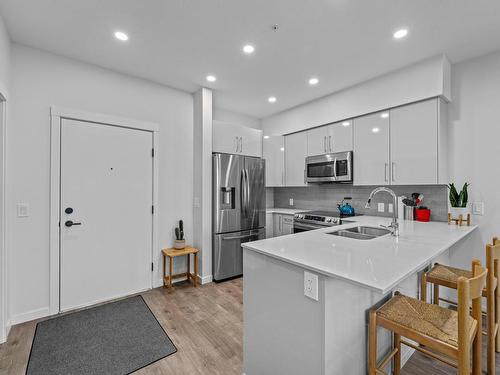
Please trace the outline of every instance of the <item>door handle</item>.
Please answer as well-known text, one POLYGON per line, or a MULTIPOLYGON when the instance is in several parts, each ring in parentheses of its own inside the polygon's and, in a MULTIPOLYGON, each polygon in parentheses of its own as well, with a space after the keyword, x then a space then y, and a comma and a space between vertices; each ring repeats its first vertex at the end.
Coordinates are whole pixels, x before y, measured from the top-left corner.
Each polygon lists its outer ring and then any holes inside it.
POLYGON ((327 138, 328 137, 324 136, 324 152, 327 153, 327 145, 326 147, 327 138))
POLYGON ((235 137, 235 152, 238 153, 239 147, 239 137, 235 137))
POLYGON ((70 220, 69 220, 65 222, 65 226, 68 227, 70 227, 78 225, 82 225, 82 223, 78 222, 74 222, 70 220))
POLYGON ((332 145, 332 136, 329 136, 329 152, 333 152, 332 145))
POLYGON ((337 157, 335 157, 334 161, 334 165, 333 169, 334 175, 335 180, 337 180, 337 157))
POLYGON ((392 181, 394 182, 396 179, 396 166, 395 162, 392 162, 392 181))
POLYGON ((388 163, 384 163, 384 178, 385 182, 388 182, 388 163))
POLYGON ((240 153, 242 153, 243 149, 243 139, 244 138, 240 137, 240 153))
POLYGON ((250 234, 246 235, 236 236, 222 237, 223 240, 230 240, 243 239, 252 237, 258 235, 256 234, 250 234))

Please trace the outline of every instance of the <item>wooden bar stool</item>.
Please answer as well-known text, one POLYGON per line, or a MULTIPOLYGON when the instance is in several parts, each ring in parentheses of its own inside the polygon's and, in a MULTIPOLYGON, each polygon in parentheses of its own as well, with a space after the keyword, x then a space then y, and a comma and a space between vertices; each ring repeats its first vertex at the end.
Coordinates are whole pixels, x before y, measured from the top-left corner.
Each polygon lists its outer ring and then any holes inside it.
MULTIPOLYGON (((482 296, 487 299, 487 331, 483 332, 481 326, 481 332, 487 336, 487 364, 488 374, 495 375, 495 351, 500 353, 500 334, 499 330, 500 314, 500 289, 498 287, 500 249, 500 242, 496 236, 493 240, 493 245, 486 245, 486 266, 490 271, 488 274, 486 285, 482 292, 482 296)), ((433 303, 437 305, 442 301, 456 306, 456 302, 439 297, 439 286, 451 288, 456 290, 459 277, 464 277, 468 278, 472 277, 472 272, 439 264, 435 264, 430 271, 423 274, 421 280, 421 297, 422 301, 427 302, 427 283, 432 283, 434 287, 434 294, 433 303)))
POLYGON ((173 283, 173 279, 186 277, 189 282, 190 280, 195 288, 197 285, 198 263, 198 256, 197 258, 198 249, 194 248, 190 246, 187 246, 183 249, 173 249, 175 248, 162 249, 163 263, 163 286, 165 287, 172 288, 173 283), (180 256, 187 256, 187 268, 185 273, 172 274, 173 266, 173 259, 180 256), (192 253, 194 260, 194 273, 190 273, 190 256, 192 253), (166 275, 166 257, 169 261, 168 268, 168 275, 166 275))
POLYGON ((480 262, 476 260, 472 278, 459 277, 458 282, 458 311, 452 310, 399 294, 399 292, 379 309, 370 311, 369 334, 369 375, 386 374, 382 369, 393 359, 393 374, 399 375, 401 364, 401 344, 406 345, 430 357, 457 368, 459 375, 470 375, 471 361, 470 353, 473 348, 472 367, 473 375, 481 375, 481 339, 480 330, 482 320, 481 307, 481 297, 488 273, 486 268, 481 267, 480 262), (394 338, 394 346, 391 352, 377 366, 377 325, 393 332, 394 338), (426 347, 419 346, 401 339, 402 336, 426 347), (469 314, 472 301, 472 316, 469 314))

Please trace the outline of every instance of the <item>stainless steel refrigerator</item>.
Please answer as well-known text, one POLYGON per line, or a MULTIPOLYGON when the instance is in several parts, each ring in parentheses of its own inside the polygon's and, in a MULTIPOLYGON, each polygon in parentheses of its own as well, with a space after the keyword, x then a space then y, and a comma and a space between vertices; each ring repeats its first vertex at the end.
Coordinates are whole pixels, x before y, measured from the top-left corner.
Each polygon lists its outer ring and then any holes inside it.
POLYGON ((242 275, 243 269, 242 243, 265 238, 265 161, 259 158, 236 155, 215 153, 213 159, 213 279, 218 281, 242 275))

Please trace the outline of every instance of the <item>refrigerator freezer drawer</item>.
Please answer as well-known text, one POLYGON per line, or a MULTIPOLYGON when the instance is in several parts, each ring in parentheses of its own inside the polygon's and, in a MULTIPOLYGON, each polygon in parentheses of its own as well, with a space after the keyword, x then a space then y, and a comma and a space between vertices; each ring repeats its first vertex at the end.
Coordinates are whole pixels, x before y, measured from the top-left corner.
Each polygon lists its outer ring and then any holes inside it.
POLYGON ((222 234, 215 234, 213 237, 213 277, 215 281, 219 281, 230 278, 242 275, 243 271, 243 257, 241 244, 247 242, 254 241, 265 238, 265 228, 239 232, 234 232, 222 234))

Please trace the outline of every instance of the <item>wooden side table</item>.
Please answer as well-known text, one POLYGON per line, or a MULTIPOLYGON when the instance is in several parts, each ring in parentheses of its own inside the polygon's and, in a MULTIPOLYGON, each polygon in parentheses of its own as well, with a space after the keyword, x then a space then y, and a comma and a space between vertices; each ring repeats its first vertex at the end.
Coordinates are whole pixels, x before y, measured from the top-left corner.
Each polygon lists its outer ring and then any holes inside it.
POLYGON ((172 280, 176 278, 187 277, 188 281, 192 282, 194 287, 198 286, 197 285, 198 261, 197 254, 199 250, 190 246, 186 246, 185 248, 180 250, 172 248, 162 249, 163 261, 163 285, 172 288, 172 280), (173 275, 172 273, 173 261, 174 257, 187 256, 187 272, 173 275), (194 262, 194 275, 190 271, 190 255, 193 254, 194 262), (166 276, 166 260, 167 256, 169 260, 169 272, 166 276))

